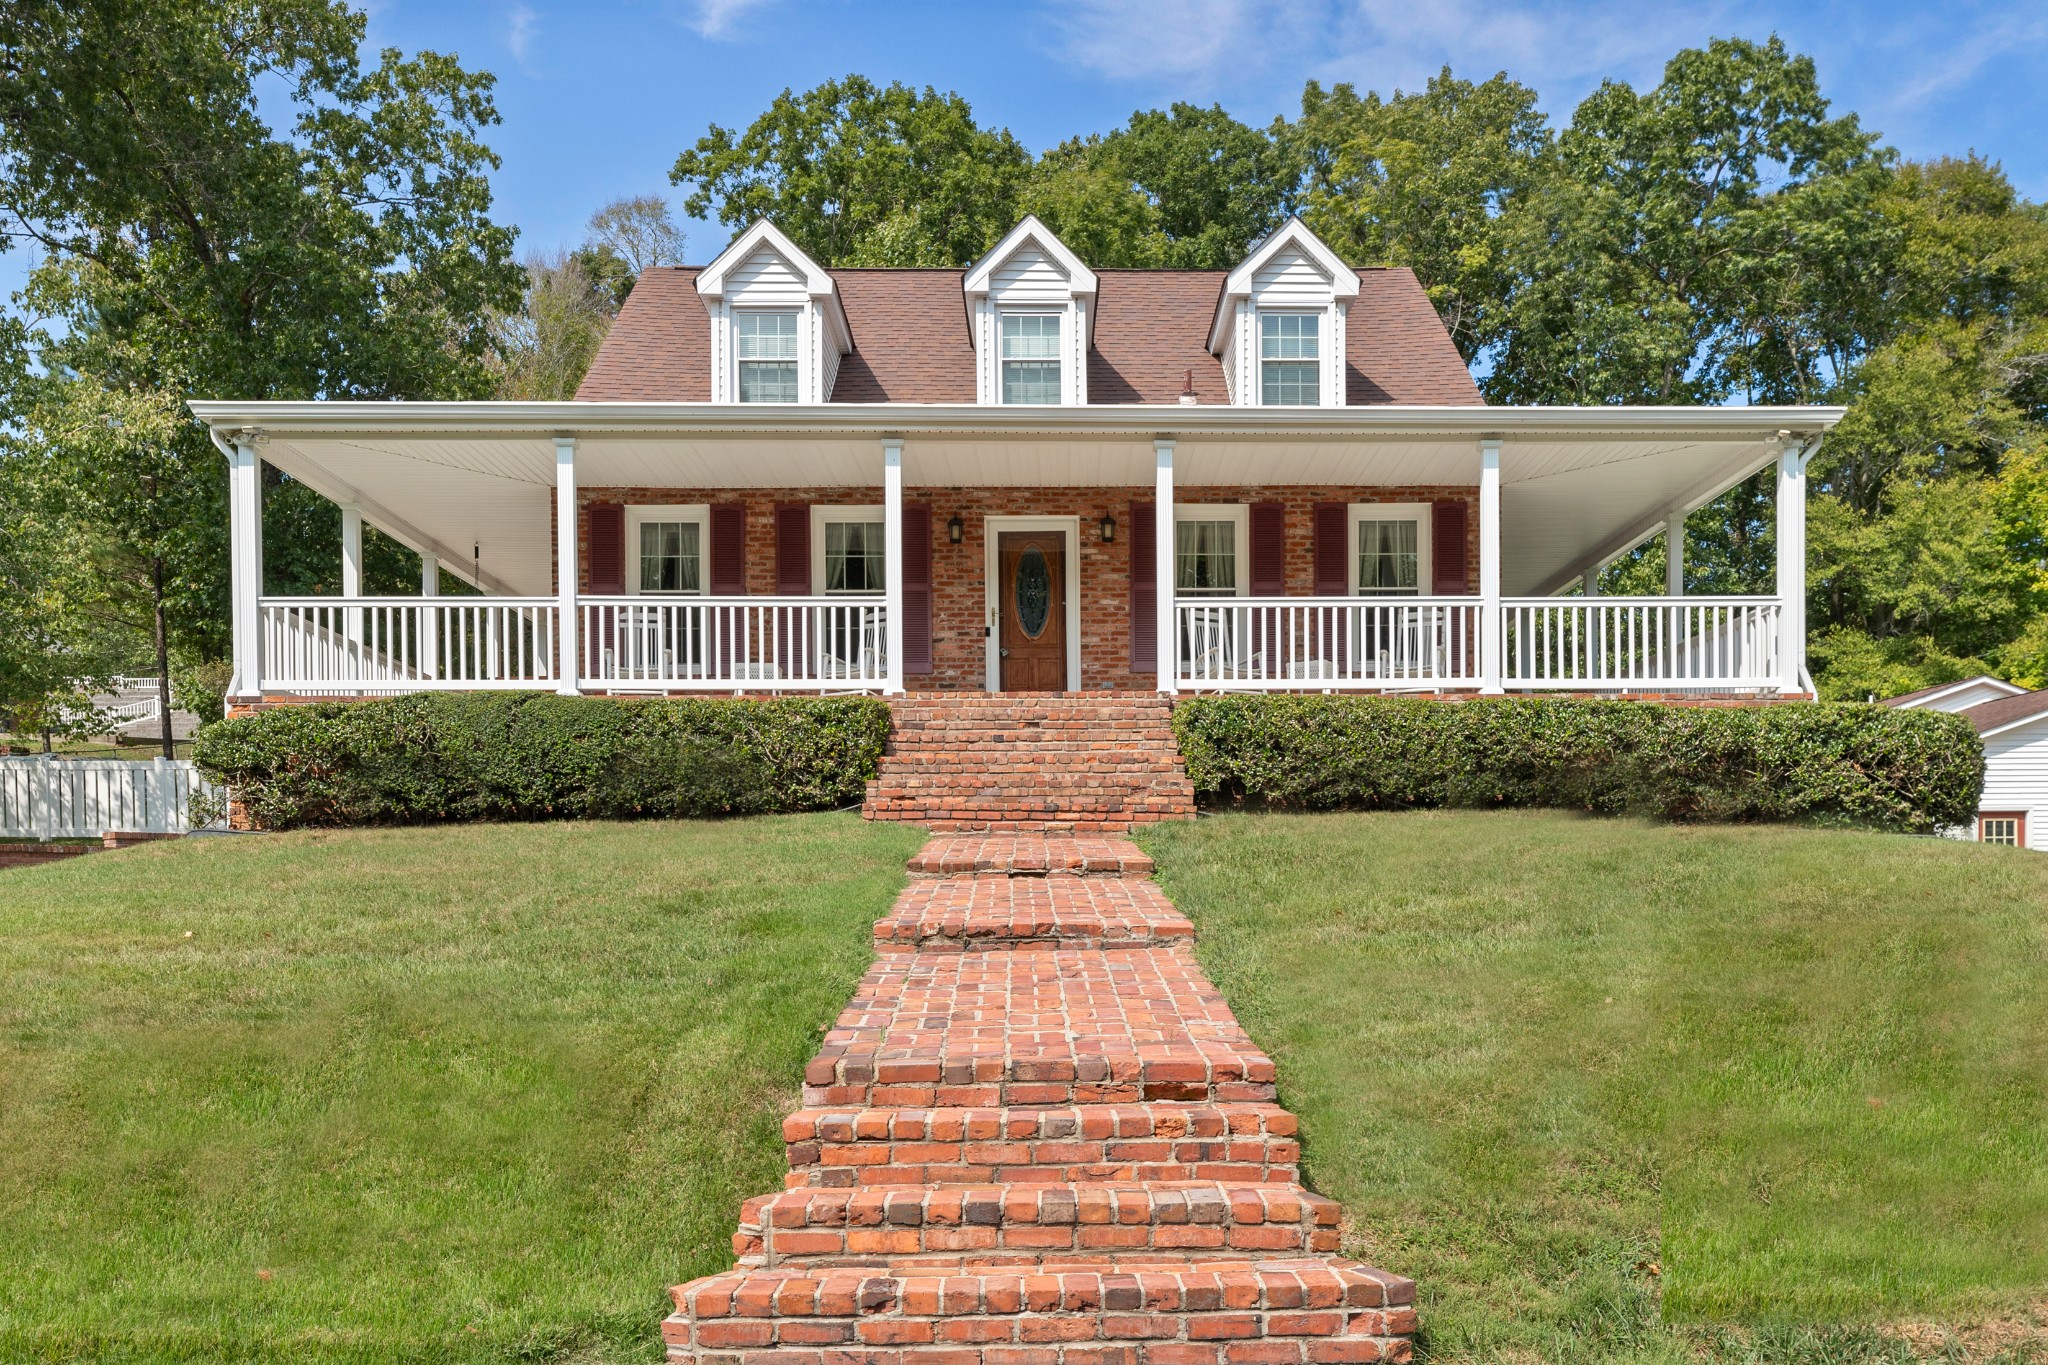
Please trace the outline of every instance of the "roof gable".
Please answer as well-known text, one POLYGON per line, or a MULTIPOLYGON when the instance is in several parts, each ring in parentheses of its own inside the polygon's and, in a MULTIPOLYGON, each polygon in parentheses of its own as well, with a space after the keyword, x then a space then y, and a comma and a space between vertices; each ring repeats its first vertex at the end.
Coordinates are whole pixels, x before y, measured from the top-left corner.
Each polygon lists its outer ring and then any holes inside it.
POLYGON ((1048 287, 1055 281, 1070 296, 1093 297, 1098 291, 1098 277, 1034 215, 1028 215, 994 247, 966 271, 962 281, 963 293, 972 298, 1022 286, 1034 290, 1048 287))
POLYGON ((1963 711, 1990 700, 2025 695, 2026 689, 1989 675, 1980 675, 1973 678, 1937 684, 1884 700, 1879 704, 1898 709, 1934 709, 1948 711, 1963 711))

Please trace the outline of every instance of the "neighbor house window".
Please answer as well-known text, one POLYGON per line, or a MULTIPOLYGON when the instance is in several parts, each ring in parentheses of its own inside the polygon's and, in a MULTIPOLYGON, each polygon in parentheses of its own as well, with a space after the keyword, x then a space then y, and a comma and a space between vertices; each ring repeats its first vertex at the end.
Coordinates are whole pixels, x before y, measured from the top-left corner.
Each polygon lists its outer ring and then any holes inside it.
POLYGON ((881 594, 885 589, 885 539, 881 507, 813 507, 813 544, 817 590, 828 595, 856 595, 881 594))
POLYGON ((1261 403, 1267 405, 1319 405, 1321 401, 1320 381, 1319 316, 1314 314, 1260 314, 1261 403))
POLYGON ((735 315, 739 398, 741 402, 796 402, 798 397, 798 341, 796 313, 786 312, 741 312, 735 315))
POLYGON ((1238 550, 1239 526, 1236 519, 1187 519, 1177 519, 1175 527, 1175 591, 1177 596, 1233 596, 1238 594, 1239 578, 1238 550))
POLYGON ((1979 841, 1989 844, 1998 844, 2017 847, 2022 845, 2024 837, 2024 817, 2018 814, 1980 814, 1978 822, 1979 841))
POLYGON ((1001 394, 1004 404, 1058 404, 1061 400, 1060 338, 1061 316, 1049 313, 1005 313, 1000 316, 1001 394))
POLYGON ((704 590, 704 558, 708 539, 706 531, 707 509, 701 506, 644 506, 627 508, 627 546, 630 557, 628 591, 655 594, 701 594, 704 590))

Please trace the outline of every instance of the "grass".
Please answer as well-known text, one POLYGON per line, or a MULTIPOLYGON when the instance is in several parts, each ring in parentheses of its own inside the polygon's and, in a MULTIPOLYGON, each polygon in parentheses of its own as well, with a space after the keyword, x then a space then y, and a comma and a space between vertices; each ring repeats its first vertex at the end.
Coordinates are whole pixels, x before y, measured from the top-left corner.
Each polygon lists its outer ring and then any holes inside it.
POLYGON ((1779 828, 1676 828, 1539 813, 1229 816, 1148 834, 1167 892, 1198 922, 1201 959, 1280 1068, 1283 1100, 1302 1115, 1310 1179, 1347 1205, 1351 1251, 1420 1280, 1427 1358, 1440 1361, 1578 1361, 2048 1359, 2048 1022, 2048 859, 2016 851, 1901 837, 1779 828), (1970 1325, 1971 1348, 1935 1324, 1970 1325))
POLYGON ((891 901, 919 832, 836 815, 693 824, 487 826, 183 841, 0 874, 0 1361, 654 1361, 666 1285, 730 1265, 729 1236, 740 1200, 780 1185, 779 1119, 796 1104, 801 1067, 868 961, 868 925, 891 901))

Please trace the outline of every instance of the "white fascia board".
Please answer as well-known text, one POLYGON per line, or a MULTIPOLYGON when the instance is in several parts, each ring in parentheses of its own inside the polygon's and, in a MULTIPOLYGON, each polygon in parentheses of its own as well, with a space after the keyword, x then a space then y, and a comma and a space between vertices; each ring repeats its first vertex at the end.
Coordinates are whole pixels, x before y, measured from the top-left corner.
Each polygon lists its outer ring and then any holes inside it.
POLYGON ((1249 297, 1256 274, 1280 252, 1291 248, 1302 253, 1330 278, 1333 298, 1347 302, 1356 298, 1361 288, 1357 273, 1297 217, 1291 217, 1255 246, 1247 257, 1227 274, 1207 347, 1212 354, 1221 354, 1235 316, 1234 301, 1249 297))
POLYGON ((1894 709, 1919 709, 1931 706, 1961 690, 1980 686, 1992 688, 2006 697, 2022 695, 2027 689, 1989 675, 1980 675, 1973 678, 1958 681, 1932 690, 1922 695, 1898 704, 1894 709))
POLYGON ((1028 215, 969 269, 963 279, 963 293, 971 299, 989 294, 992 276, 997 268, 1026 244, 1033 244, 1053 258, 1067 275, 1072 295, 1093 298, 1098 290, 1097 276, 1055 234, 1033 215, 1028 215))
MULTIPOLYGON (((2048 720, 2048 711, 2042 711, 2004 724, 1979 733, 1979 740, 1985 740, 2048 720)), ((1967 711, 1955 714, 1967 715, 1967 711)))
POLYGON ((764 246, 781 256, 803 275, 806 292, 816 299, 837 296, 833 278, 768 220, 761 219, 731 242, 711 264, 699 272, 694 285, 701 296, 711 298, 722 297, 729 273, 764 246))
POLYGON ((1230 405, 1102 404, 1026 408, 980 404, 719 404, 690 402, 468 401, 234 401, 194 399, 187 409, 226 438, 242 427, 301 434, 447 434, 552 436, 607 433, 984 434, 1177 434, 1183 437, 1429 435, 1510 438, 1521 436, 1643 437, 1718 440, 1762 439, 1784 431, 1808 439, 1838 424, 1845 409, 1825 406, 1713 407, 1379 405, 1321 408, 1272 408, 1230 405))

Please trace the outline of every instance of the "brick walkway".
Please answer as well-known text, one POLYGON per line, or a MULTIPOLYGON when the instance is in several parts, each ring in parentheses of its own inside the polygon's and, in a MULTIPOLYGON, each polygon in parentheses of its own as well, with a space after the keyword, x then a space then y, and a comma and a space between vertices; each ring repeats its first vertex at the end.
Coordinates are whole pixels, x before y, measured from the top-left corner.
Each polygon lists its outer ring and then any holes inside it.
POLYGON ((914 880, 874 933, 879 956, 805 1074, 804 1108, 786 1121, 787 1188, 746 1202, 735 1239, 736 1268, 674 1289, 676 1312, 663 1324, 670 1357, 713 1365, 1334 1365, 1408 1358, 1415 1323, 1412 1282, 1338 1257, 1338 1206, 1300 1187, 1295 1118, 1274 1103, 1273 1064, 1249 1040, 1191 955, 1192 929, 1150 879, 1151 861, 1121 838, 980 833, 935 836, 910 864, 914 880))

